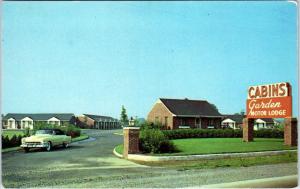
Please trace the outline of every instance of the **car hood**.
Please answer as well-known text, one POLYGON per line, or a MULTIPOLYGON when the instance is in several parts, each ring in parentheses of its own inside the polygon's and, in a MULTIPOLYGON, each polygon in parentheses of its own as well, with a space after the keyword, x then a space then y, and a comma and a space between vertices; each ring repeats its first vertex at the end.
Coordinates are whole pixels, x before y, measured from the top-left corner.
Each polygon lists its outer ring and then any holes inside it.
POLYGON ((52 136, 53 135, 49 135, 45 134, 46 135, 35 135, 28 137, 24 138, 24 140, 22 141, 27 142, 43 142, 43 141, 51 138, 52 136))

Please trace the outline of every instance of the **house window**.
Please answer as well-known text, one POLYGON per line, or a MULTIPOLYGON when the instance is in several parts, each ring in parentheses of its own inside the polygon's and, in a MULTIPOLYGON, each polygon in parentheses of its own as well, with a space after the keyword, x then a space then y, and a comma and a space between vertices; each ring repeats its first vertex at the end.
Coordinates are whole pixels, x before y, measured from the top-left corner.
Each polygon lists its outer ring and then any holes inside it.
POLYGON ((186 121, 183 117, 181 120, 181 125, 186 125, 186 121))
POLYGON ((159 117, 155 117, 155 122, 158 123, 159 121, 159 117))
POLYGON ((208 122, 207 128, 210 129, 214 129, 215 128, 214 124, 214 120, 213 119, 209 119, 208 122))
POLYGON ((168 126, 168 117, 166 115, 165 120, 165 126, 168 126))

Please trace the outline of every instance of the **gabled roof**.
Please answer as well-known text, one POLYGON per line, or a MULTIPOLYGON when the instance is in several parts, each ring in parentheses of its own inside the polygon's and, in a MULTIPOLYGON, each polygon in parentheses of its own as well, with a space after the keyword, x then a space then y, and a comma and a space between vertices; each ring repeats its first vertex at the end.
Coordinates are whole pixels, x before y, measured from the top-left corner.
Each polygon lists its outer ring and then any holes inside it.
POLYGON ((118 120, 109 116, 94 115, 90 114, 82 114, 98 122, 101 121, 118 121, 118 120))
POLYGON ((206 116, 211 117, 223 117, 213 105, 204 100, 199 100, 179 99, 172 99, 160 98, 160 100, 171 112, 177 116, 202 117, 200 116, 204 117, 206 116))
POLYGON ((223 120, 227 119, 228 118, 234 121, 238 124, 242 124, 243 122, 243 118, 245 118, 245 115, 235 114, 231 115, 224 115, 224 119, 223 120))
POLYGON ((67 121, 71 120, 72 117, 74 117, 74 114, 70 113, 40 113, 34 114, 16 113, 7 113, 3 118, 3 120, 6 120, 10 118, 14 118, 15 120, 19 121, 26 117, 28 117, 36 121, 40 120, 41 121, 46 121, 51 118, 54 117, 62 121, 67 121))
POLYGON ((267 123, 274 123, 274 119, 272 118, 258 118, 266 122, 267 123))

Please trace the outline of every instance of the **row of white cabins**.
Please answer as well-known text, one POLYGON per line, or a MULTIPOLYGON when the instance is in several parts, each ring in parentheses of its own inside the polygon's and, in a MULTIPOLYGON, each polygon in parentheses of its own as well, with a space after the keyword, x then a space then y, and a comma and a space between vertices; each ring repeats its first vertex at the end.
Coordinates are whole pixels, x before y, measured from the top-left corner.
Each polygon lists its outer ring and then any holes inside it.
MULTIPOLYGON (((228 127, 234 129, 241 129, 243 124, 243 119, 245 116, 239 114, 235 114, 233 115, 224 115, 224 117, 221 123, 222 126, 224 127, 228 127)), ((271 129, 275 127, 276 125, 280 124, 280 122, 274 119, 270 118, 263 118, 259 119, 255 119, 254 122, 254 130, 265 129, 271 129)))
MULTIPOLYGON (((75 116, 74 114, 70 113, 55 113, 33 114, 19 114, 9 113, 2 118, 2 129, 23 129, 28 128, 33 129, 33 125, 36 123, 41 122, 50 124, 61 125, 68 123, 80 126, 84 124, 87 128, 98 129, 111 129, 120 128, 121 126, 120 122, 116 119, 106 116, 93 115, 87 114, 83 114, 79 116, 75 116)), ((236 114, 234 115, 224 115, 221 123, 222 127, 225 127, 235 129, 242 129, 243 120, 244 116, 242 115, 236 114)), ((256 119, 255 121, 254 130, 265 128, 275 128, 273 127, 280 123, 273 119, 256 119)))
POLYGON ((83 126, 84 124, 87 128, 104 129, 114 129, 122 127, 119 120, 108 116, 100 116, 87 114, 83 114, 79 116, 75 116, 74 114, 70 113, 47 113, 27 114, 13 113, 9 113, 2 117, 2 129, 24 129, 26 128, 33 129, 33 125, 37 123, 46 123, 56 125, 63 125, 67 123, 83 126), (78 117, 85 117, 92 121, 86 123, 82 122, 78 117))

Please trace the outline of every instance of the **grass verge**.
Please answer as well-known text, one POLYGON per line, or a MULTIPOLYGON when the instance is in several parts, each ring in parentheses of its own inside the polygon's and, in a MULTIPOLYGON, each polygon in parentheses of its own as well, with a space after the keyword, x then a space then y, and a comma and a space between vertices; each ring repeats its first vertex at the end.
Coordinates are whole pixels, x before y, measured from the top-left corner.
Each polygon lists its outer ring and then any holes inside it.
POLYGON ((251 157, 243 157, 229 158, 210 160, 201 160, 179 161, 175 161, 153 162, 148 162, 134 161, 137 163, 149 166, 157 166, 161 167, 174 168, 179 170, 198 169, 208 168, 229 167, 245 167, 257 165, 275 164, 282 163, 286 163, 297 162, 297 152, 287 152, 289 153, 278 155, 267 156, 251 157))
POLYGON ((90 137, 86 134, 81 134, 80 136, 72 139, 72 142, 75 142, 87 139, 90 137))
POLYGON ((120 154, 123 154, 123 144, 119 144, 121 145, 116 146, 115 151, 120 154))
POLYGON ((179 151, 179 152, 175 153, 157 154, 158 155, 192 155, 201 154, 224 153, 228 153, 249 152, 267 151, 282 150, 288 150, 297 149, 297 147, 291 147, 284 145, 283 139, 269 138, 255 138, 253 142, 242 142, 242 138, 193 138, 189 139, 182 139, 172 140, 179 151))
POLYGON ((2 153, 14 151, 16 151, 22 148, 19 147, 18 145, 18 147, 14 147, 2 149, 1 150, 2 153))

